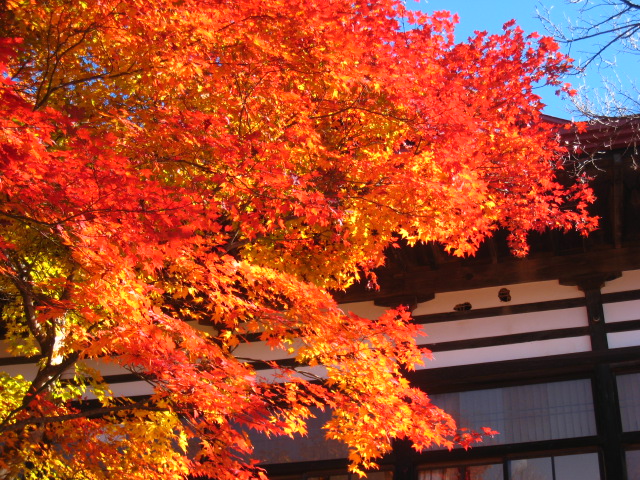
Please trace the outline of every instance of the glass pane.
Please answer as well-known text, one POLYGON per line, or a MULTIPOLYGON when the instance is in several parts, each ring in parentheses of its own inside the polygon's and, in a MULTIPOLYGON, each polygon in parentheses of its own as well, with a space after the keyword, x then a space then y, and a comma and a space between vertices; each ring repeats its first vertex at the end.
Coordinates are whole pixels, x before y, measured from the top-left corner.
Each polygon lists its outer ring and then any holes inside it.
POLYGON ((493 464, 491 465, 473 466, 467 467, 465 480, 503 480, 503 468, 502 464, 493 464))
POLYGON ((522 459, 509 462, 510 480, 554 480, 553 477, 552 461, 550 457, 541 458, 522 459))
POLYGON ((420 471, 419 476, 419 480, 462 480, 459 468, 455 467, 455 468, 432 469, 420 471))
POLYGON ((323 412, 318 410, 313 413, 317 416, 308 420, 308 434, 304 436, 297 436, 293 439, 289 437, 274 437, 268 438, 252 429, 248 433, 254 447, 254 457, 264 464, 273 464, 346 458, 348 454, 347 446, 335 440, 327 440, 322 426, 329 420, 331 413, 327 411, 323 412))
POLYGON ((640 480, 640 450, 631 450, 626 452, 626 456, 627 470, 628 480, 640 480))
POLYGON ((621 417, 622 421, 623 431, 627 432, 640 430, 640 373, 621 375, 617 376, 617 383, 621 417))
POLYGON ((590 380, 578 380, 473 391, 436 395, 432 395, 433 402, 452 415, 460 427, 464 427, 479 431, 483 427, 489 427, 500 432, 496 437, 484 439, 482 446, 491 445, 528 442, 596 435, 596 429, 590 380))
POLYGON ((571 455, 554 457, 556 480, 600 480, 600 473, 598 453, 587 453, 589 454, 571 455))

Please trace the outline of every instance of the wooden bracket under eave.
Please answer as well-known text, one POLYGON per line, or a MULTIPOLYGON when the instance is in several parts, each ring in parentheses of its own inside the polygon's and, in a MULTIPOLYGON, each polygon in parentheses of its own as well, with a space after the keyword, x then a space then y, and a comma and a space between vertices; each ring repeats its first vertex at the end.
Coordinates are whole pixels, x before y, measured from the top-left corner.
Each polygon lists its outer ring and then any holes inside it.
POLYGON ((419 303, 427 302, 435 298, 435 293, 424 293, 422 294, 415 294, 397 295, 374 298, 374 305, 382 307, 395 308, 401 306, 406 306, 411 311, 415 310, 419 303))

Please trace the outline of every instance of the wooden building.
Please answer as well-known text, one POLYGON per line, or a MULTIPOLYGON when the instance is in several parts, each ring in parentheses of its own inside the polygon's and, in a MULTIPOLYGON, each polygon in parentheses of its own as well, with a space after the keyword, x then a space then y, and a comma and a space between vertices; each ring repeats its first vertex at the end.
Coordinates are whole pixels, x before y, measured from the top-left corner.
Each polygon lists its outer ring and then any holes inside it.
MULTIPOLYGON (((628 119, 604 126, 591 126, 586 133, 567 132, 564 137, 579 165, 593 177, 592 184, 598 199, 592 211, 601 217, 599 230, 587 238, 556 232, 530 235, 531 255, 521 260, 509 254, 504 236, 499 235, 484 244, 476 257, 462 260, 447 256, 436 244, 390 250, 388 265, 378 272, 381 289, 375 294, 359 285, 338 298, 344 309, 366 316, 380 314, 386 306, 412 305, 414 317, 428 335, 418 341, 433 351, 435 359, 408 377, 428 392, 435 403, 454 415, 460 426, 476 429, 486 425, 502 433, 471 449, 437 450, 417 453, 401 441, 395 444, 393 454, 383 460, 381 470, 368 476, 378 480, 640 480, 640 173, 637 147, 639 120, 628 119)), ((286 439, 258 443, 257 451, 273 479, 343 480, 358 477, 347 474, 343 448, 325 441, 317 428, 308 437, 294 442, 286 439)))
MULTIPOLYGON (((453 415, 461 427, 476 429, 486 425, 502 433, 467 451, 436 449, 417 454, 405 443, 397 442, 391 455, 381 461, 381 470, 369 474, 371 480, 640 480, 640 188, 639 119, 629 119, 605 126, 591 126, 585 134, 565 133, 565 139, 577 161, 594 179, 592 184, 598 199, 592 212, 601 217, 601 228, 589 237, 551 232, 530 235, 531 252, 525 260, 513 257, 508 250, 505 236, 500 233, 485 243, 474 258, 460 259, 448 256, 435 244, 390 250, 388 264, 378 272, 380 291, 374 293, 359 285, 337 298, 344 308, 364 316, 378 316, 387 306, 411 305, 414 317, 427 335, 418 340, 436 356, 423 368, 408 374, 413 383, 427 390, 435 403, 453 415)), ((273 480, 347 480, 358 477, 347 474, 346 450, 342 445, 324 440, 321 414, 311 425, 309 436, 295 440, 255 438, 256 454, 273 480)), ((150 394, 149 384, 139 378, 109 365, 102 371, 115 394, 135 397, 150 394)), ((0 354, 0 371, 28 376, 35 366, 22 359, 0 354)), ((252 357, 289 363, 284 352, 273 351, 260 342, 240 346, 249 349, 252 357)))

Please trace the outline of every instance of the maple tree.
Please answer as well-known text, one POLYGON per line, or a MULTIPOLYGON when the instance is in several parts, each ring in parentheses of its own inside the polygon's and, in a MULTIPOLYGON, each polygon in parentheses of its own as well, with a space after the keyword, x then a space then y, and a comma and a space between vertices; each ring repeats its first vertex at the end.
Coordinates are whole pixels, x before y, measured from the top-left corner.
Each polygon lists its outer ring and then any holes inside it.
POLYGON ((416 448, 476 441, 474 433, 460 433, 452 419, 403 378, 402 370, 419 364, 428 353, 415 346, 418 329, 401 306, 373 320, 342 312, 327 292, 365 277, 375 284, 374 268, 384 263, 383 250, 398 239, 440 242, 455 255, 469 255, 498 228, 509 229, 513 251, 526 253, 526 231, 550 228, 590 231, 596 223, 585 211, 592 196, 584 181, 567 188, 554 180, 563 152, 540 114, 541 103, 531 87, 544 82, 557 85, 568 64, 551 39, 527 35, 510 23, 501 36, 481 34, 457 45, 453 37, 454 20, 443 11, 430 16, 409 11, 397 0, 356 1, 56 0, 37 2, 10 0, 1 15, 0 134, 0 284, 9 353, 38 361, 33 378, 0 374, 0 469, 2 478, 181 478, 188 475, 235 479, 262 476, 252 461, 247 428, 275 436, 302 433, 314 407, 332 409, 326 436, 346 442, 353 471, 371 468, 396 437, 410 440, 416 448), (116 397, 95 366, 116 365, 149 382, 154 393, 141 399, 116 397), (239 356, 237 348, 256 338, 292 355, 300 367, 256 371, 256 362, 239 356))

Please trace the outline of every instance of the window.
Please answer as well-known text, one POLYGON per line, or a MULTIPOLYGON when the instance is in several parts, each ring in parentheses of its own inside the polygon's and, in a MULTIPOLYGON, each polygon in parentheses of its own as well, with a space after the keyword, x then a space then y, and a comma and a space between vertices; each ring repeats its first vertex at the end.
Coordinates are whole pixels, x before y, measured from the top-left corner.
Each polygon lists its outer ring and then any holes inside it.
POLYGON ((640 450, 627 450, 626 453, 627 479, 631 480, 636 480, 640 479, 640 450))
POLYGON ((618 375, 616 379, 617 381, 618 394, 623 431, 627 432, 640 430, 640 373, 634 373, 632 374, 618 375))
POLYGON ((511 480, 601 480, 598 453, 586 453, 585 454, 554 456, 508 460, 503 463, 496 463, 484 465, 467 465, 439 468, 427 468, 420 470, 418 480, 502 480, 506 479, 511 480), (508 474, 505 478, 505 469, 508 474))
POLYGON ((460 466, 437 469, 422 470, 419 475, 419 480, 503 480, 503 464, 489 464, 487 465, 478 465, 460 466))
POLYGON ((479 431, 483 427, 489 427, 501 433, 495 437, 484 439, 482 446, 539 441, 597 435, 591 385, 588 379, 575 380, 444 394, 431 395, 433 403, 452 415, 460 427, 464 427, 479 431))
MULTIPOLYGON (((307 461, 317 461, 348 458, 348 450, 346 446, 338 441, 326 439, 322 427, 329 419, 331 414, 329 410, 324 411, 314 410, 315 418, 308 419, 308 434, 304 436, 298 436, 294 438, 284 437, 268 437, 252 430, 247 431, 254 446, 254 458, 258 459, 262 464, 274 464, 307 461)), ((334 478, 330 480, 343 480, 334 478)))

